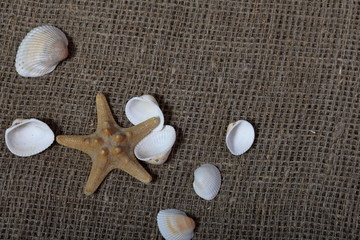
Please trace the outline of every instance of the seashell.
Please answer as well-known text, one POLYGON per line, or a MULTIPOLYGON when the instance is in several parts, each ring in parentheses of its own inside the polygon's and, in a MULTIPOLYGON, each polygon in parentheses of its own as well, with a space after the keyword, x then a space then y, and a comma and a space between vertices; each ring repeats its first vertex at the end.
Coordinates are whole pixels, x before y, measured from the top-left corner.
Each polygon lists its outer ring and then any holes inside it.
POLYGON ((194 233, 193 232, 195 227, 195 223, 193 219, 189 217, 183 212, 179 210, 173 209, 165 209, 167 210, 162 210, 158 213, 157 218, 157 222, 161 235, 167 240, 189 240, 193 237, 194 233))
POLYGON ((153 96, 149 95, 142 95, 144 96, 131 98, 127 103, 125 107, 125 112, 126 116, 131 123, 135 125, 136 125, 152 117, 159 117, 160 119, 160 124, 152 131, 159 131, 163 128, 164 124, 164 116, 156 100, 153 96))
POLYGON ((51 26, 41 26, 31 30, 25 37, 21 43, 18 49, 16 57, 16 70, 21 76, 28 77, 37 77, 42 76, 53 71, 59 62, 67 58, 68 54, 68 41, 65 35, 62 31, 55 27, 51 26))
POLYGON ((35 119, 16 119, 11 127, 6 130, 5 135, 5 141, 8 148, 15 155, 23 157, 30 156, 34 155, 43 151, 49 147, 53 143, 54 139, 54 134, 47 124, 39 120, 35 119))
POLYGON ((193 186, 196 193, 198 195, 202 198, 206 200, 211 200, 215 198, 215 197, 218 193, 220 189, 221 183, 221 177, 220 172, 217 167, 211 164, 203 164, 194 171, 194 179, 193 186))
POLYGON ((135 156, 140 160, 145 161, 148 163, 158 165, 164 163, 167 159, 170 153, 176 138, 176 133, 174 128, 170 125, 166 125, 162 130, 158 131, 153 131, 140 141, 136 146, 134 150, 135 156))
POLYGON ((227 131, 226 138, 226 143, 227 147, 232 154, 235 155, 240 155, 244 153, 249 150, 253 143, 255 138, 255 132, 253 126, 248 121, 244 120, 239 120, 239 121, 229 124, 227 131))

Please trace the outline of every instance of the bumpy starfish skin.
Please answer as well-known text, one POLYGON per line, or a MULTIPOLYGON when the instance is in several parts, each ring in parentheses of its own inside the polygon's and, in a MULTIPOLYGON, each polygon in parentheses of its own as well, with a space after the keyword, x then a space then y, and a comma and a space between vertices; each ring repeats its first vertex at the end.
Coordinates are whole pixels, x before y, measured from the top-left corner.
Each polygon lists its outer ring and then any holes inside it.
POLYGON ((135 126, 128 128, 122 128, 118 126, 113 117, 111 111, 104 95, 100 93, 96 97, 97 119, 97 129, 93 134, 87 135, 59 135, 56 139, 59 144, 82 151, 91 157, 92 161, 92 166, 88 180, 84 188, 84 193, 87 195, 94 193, 109 172, 114 169, 119 169, 126 172, 134 177, 144 183, 149 183, 152 179, 151 175, 143 168, 134 155, 133 151, 138 142, 142 139, 159 124, 159 118, 153 117, 135 126))

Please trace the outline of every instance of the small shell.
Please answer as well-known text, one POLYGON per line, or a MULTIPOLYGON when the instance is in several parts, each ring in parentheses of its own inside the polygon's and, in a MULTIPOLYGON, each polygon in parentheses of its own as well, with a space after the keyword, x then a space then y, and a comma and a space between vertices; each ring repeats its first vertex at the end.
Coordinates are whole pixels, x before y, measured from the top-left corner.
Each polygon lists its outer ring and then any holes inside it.
POLYGON ((136 146, 134 150, 135 156, 140 160, 145 161, 152 164, 158 165, 164 163, 167 159, 170 153, 176 138, 176 134, 175 129, 171 126, 167 125, 160 131, 153 131, 139 142, 136 146))
POLYGON ((25 157, 34 155, 43 151, 49 147, 53 143, 54 139, 54 134, 47 124, 43 122, 36 119, 16 119, 11 127, 6 130, 5 135, 5 141, 8 148, 12 153, 18 156, 25 157))
POLYGON ((198 195, 202 198, 206 200, 212 200, 218 193, 220 189, 221 183, 221 178, 220 171, 214 165, 210 164, 204 164, 197 168, 194 172, 194 179, 193 186, 196 193, 198 195))
POLYGON ((187 216, 184 212, 174 209, 168 209, 166 210, 162 210, 158 213, 157 218, 157 222, 161 235, 167 240, 189 240, 193 237, 194 233, 195 223, 193 219, 187 216))
POLYGON ((37 77, 42 76, 53 71, 59 62, 67 58, 68 54, 68 41, 65 35, 62 31, 55 27, 51 26, 40 26, 30 31, 25 37, 21 43, 18 49, 17 53, 15 66, 17 71, 21 76, 28 77, 37 77))
POLYGON ((152 117, 159 117, 160 119, 160 124, 152 131, 159 131, 163 128, 164 124, 164 116, 160 108, 159 107, 157 102, 153 96, 149 95, 144 95, 140 97, 135 97, 129 100, 126 105, 125 108, 125 113, 128 119, 132 124, 136 125, 152 117))
POLYGON ((244 120, 239 120, 239 121, 229 124, 227 131, 226 139, 226 143, 227 147, 232 154, 235 155, 240 155, 244 153, 249 150, 253 143, 255 138, 255 132, 253 126, 248 121, 244 120))

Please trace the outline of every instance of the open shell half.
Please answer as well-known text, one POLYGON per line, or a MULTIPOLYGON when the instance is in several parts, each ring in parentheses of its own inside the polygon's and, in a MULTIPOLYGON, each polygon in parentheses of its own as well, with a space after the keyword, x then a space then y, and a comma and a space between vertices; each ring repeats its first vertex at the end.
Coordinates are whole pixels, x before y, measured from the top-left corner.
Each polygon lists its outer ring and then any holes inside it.
POLYGON ((49 147, 53 143, 54 139, 54 134, 47 124, 39 120, 35 119, 16 119, 13 123, 13 125, 5 131, 5 141, 8 148, 12 153, 18 156, 25 157, 34 155, 39 153, 43 151, 49 147))
POLYGON ((131 98, 127 103, 125 107, 125 112, 126 116, 131 123, 135 125, 136 125, 152 117, 159 117, 160 119, 160 124, 152 131, 159 131, 163 129, 164 123, 164 116, 156 100, 153 96, 149 95, 142 95, 144 96, 131 98))

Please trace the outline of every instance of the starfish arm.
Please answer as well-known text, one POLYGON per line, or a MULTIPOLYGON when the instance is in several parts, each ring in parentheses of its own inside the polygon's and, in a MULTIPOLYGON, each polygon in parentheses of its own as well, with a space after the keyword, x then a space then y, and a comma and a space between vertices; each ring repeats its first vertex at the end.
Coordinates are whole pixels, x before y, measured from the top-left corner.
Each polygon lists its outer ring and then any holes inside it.
POLYGON ((120 162, 119 160, 115 166, 116 169, 119 169, 127 173, 140 181, 144 183, 148 183, 151 182, 152 178, 151 176, 143 167, 138 161, 133 154, 130 155, 122 156, 122 158, 120 162))
POLYGON ((161 120, 157 117, 153 117, 137 125, 126 129, 126 131, 132 133, 131 140, 131 147, 135 147, 138 143, 155 128, 159 125, 160 121, 161 120))
POLYGON ((105 178, 108 174, 113 168, 110 167, 106 158, 106 156, 98 156, 97 158, 92 160, 92 167, 86 184, 84 188, 84 194, 86 195, 90 195, 94 193, 105 178))
POLYGON ((96 95, 96 99, 97 119, 97 129, 101 129, 105 127, 108 127, 109 124, 113 124, 117 125, 115 120, 114 119, 111 111, 105 96, 101 93, 100 93, 96 95))
POLYGON ((86 140, 87 140, 89 136, 87 135, 60 135, 56 137, 56 141, 60 144, 65 146, 71 148, 84 152, 88 154, 89 153, 89 149, 87 145, 86 144, 86 140))

